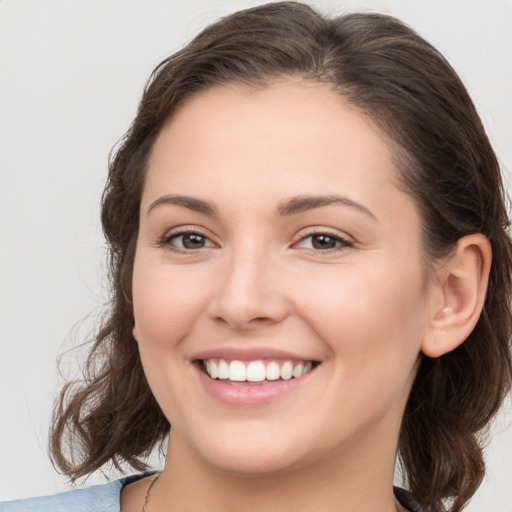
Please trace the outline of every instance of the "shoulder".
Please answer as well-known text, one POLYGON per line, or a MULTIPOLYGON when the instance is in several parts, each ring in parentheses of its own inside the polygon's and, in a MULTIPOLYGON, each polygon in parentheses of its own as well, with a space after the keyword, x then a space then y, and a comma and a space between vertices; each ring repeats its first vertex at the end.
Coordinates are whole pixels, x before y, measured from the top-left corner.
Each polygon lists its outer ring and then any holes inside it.
POLYGON ((120 492, 125 484, 123 479, 121 479, 104 484, 91 486, 83 489, 77 489, 53 495, 33 498, 16 500, 2 503, 0 507, 0 512, 94 512, 98 511, 113 512, 119 512, 120 508, 120 492))
POLYGON ((120 497, 123 486, 149 475, 147 474, 134 475, 117 480, 104 484, 91 486, 83 489, 77 489, 53 495, 34 498, 16 500, 0 503, 0 512, 116 512, 120 512, 120 497))

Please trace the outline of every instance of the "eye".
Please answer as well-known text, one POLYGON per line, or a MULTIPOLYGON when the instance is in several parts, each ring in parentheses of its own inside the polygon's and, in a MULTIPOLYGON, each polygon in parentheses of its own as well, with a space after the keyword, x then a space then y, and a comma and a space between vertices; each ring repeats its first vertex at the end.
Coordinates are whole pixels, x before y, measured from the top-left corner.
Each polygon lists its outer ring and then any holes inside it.
POLYGON ((329 251, 353 246, 352 242, 344 238, 327 233, 313 233, 302 238, 297 244, 298 247, 318 251, 329 251))
POLYGON ((181 232, 175 233, 165 239, 163 244, 177 250, 197 250, 209 247, 214 247, 213 242, 199 232, 186 231, 188 232, 181 232))

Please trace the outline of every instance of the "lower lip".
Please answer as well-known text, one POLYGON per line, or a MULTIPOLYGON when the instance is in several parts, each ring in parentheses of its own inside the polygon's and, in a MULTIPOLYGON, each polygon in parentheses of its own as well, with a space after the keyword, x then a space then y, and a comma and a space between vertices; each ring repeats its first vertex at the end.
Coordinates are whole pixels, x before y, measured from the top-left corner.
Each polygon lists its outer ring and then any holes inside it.
POLYGON ((309 377, 314 369, 300 377, 287 380, 268 381, 261 384, 247 384, 241 383, 233 384, 228 381, 210 378, 202 369, 199 365, 195 365, 199 375, 199 379, 206 392, 218 401, 226 405, 237 407, 252 407, 265 405, 275 401, 291 393, 302 385, 309 377))

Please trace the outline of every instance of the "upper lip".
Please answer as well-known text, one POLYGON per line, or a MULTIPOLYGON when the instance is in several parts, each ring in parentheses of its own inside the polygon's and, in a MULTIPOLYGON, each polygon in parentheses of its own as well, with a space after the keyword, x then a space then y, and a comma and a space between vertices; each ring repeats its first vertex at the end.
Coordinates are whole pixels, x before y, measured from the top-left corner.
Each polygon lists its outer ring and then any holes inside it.
POLYGON ((192 360, 222 359, 248 361, 266 359, 271 359, 303 361, 318 361, 318 359, 303 355, 286 351, 272 347, 223 347, 219 347, 197 352, 192 358, 192 360))

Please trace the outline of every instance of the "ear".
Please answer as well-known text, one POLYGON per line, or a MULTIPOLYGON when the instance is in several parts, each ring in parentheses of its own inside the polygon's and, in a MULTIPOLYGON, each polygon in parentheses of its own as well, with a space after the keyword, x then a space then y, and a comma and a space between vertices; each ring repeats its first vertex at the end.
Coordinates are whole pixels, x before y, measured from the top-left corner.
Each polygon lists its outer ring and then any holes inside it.
POLYGON ((487 238, 481 234, 471 234, 460 239, 452 253, 440 268, 436 270, 438 280, 433 286, 437 287, 440 293, 433 305, 429 328, 423 340, 421 348, 423 353, 429 357, 436 358, 453 350, 466 340, 474 328, 481 314, 485 299, 492 256, 491 246, 487 238))
POLYGON ((138 337, 137 328, 135 324, 132 331, 133 338, 138 342, 138 337))

